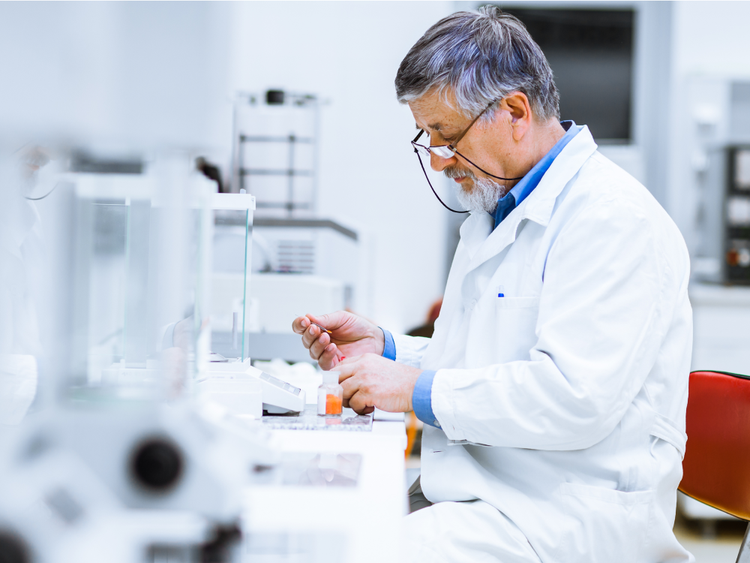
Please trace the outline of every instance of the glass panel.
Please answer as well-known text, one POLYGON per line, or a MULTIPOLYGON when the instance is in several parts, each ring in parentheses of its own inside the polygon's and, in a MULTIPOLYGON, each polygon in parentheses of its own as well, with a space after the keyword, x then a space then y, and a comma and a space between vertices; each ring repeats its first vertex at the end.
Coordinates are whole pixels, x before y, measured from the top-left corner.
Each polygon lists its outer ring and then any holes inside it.
POLYGON ((212 351, 228 358, 240 358, 243 362, 247 357, 247 334, 257 323, 253 320, 257 313, 250 299, 249 286, 249 277, 252 260, 252 243, 253 213, 255 206, 255 198, 247 194, 214 194, 212 199, 214 231, 212 248, 213 260, 211 276, 212 298, 211 326, 212 330, 212 351))
POLYGON ((252 249, 252 225, 253 213, 249 208, 245 214, 245 243, 244 260, 243 283, 243 303, 244 305, 242 315, 242 353, 241 358, 243 362, 246 358, 246 341, 248 329, 247 323, 248 285, 249 279, 248 279, 250 268, 252 261, 251 253, 252 249))
POLYGON ((125 325, 124 320, 127 279, 127 240, 129 208, 124 202, 106 201, 96 201, 91 203, 93 218, 92 260, 89 278, 88 299, 88 365, 86 383, 97 384, 101 382, 103 370, 120 361, 124 357, 125 341, 125 325))
POLYGON ((210 246, 213 229, 209 185, 190 173, 189 160, 161 163, 147 174, 79 174, 72 179, 75 187, 70 196, 70 230, 60 232, 58 252, 71 257, 64 267, 54 296, 59 327, 56 337, 61 344, 59 378, 64 397, 103 399, 134 398, 152 400, 168 400, 191 391, 196 374, 207 364, 210 351, 210 246))

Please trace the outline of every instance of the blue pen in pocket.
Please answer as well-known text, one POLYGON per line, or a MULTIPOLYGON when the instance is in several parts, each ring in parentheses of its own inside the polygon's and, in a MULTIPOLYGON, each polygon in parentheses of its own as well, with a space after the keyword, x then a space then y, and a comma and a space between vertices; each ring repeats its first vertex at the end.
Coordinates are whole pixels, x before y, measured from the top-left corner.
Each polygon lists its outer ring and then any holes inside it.
POLYGON ((496 291, 498 299, 499 298, 505 297, 505 293, 504 286, 500 285, 501 286, 497 286, 496 291))

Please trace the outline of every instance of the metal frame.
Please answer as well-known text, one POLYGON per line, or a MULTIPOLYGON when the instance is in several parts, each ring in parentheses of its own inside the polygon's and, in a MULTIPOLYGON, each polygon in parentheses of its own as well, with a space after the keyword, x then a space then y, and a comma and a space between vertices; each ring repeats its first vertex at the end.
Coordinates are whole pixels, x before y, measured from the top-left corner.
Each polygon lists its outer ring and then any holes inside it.
POLYGON ((233 134, 232 179, 231 188, 233 192, 239 192, 243 189, 250 193, 248 179, 252 176, 287 176, 286 202, 281 203, 256 201, 257 208, 267 208, 286 209, 291 218, 295 210, 302 209, 312 212, 317 210, 319 131, 319 112, 320 102, 316 95, 285 92, 282 98, 283 102, 275 105, 292 105, 300 107, 309 107, 313 112, 313 136, 298 136, 293 133, 286 135, 245 135, 239 128, 239 111, 244 106, 253 106, 268 103, 256 94, 239 93, 234 103, 233 122, 233 134), (288 144, 287 168, 280 169, 252 168, 245 167, 243 160, 243 147, 249 143, 284 143, 288 144), (300 204, 294 203, 296 177, 309 177, 312 181, 312 195, 309 203, 300 204), (299 144, 312 145, 312 168, 308 170, 295 168, 296 152, 295 147, 299 144))
POLYGON ((736 563, 750 563, 750 524, 748 524, 737 558, 736 563))

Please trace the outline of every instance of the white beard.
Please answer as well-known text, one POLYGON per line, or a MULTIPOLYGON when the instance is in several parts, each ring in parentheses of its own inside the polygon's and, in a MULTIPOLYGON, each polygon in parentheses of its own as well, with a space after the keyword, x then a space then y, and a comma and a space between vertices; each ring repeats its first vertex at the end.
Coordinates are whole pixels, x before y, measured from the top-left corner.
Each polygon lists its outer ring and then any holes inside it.
POLYGON ((473 212, 484 211, 491 214, 495 212, 499 200, 509 191, 508 187, 504 186, 493 180, 486 178, 479 178, 473 177, 474 184, 473 188, 468 192, 459 185, 458 189, 457 198, 460 204, 465 208, 473 212))

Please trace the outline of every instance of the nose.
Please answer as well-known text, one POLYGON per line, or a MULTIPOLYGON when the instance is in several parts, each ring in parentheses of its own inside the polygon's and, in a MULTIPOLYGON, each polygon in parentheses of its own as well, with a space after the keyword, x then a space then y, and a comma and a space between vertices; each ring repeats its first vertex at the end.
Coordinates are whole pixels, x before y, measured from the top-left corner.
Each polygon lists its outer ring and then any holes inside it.
POLYGON ((430 154, 430 165, 433 170, 437 172, 441 172, 447 167, 453 164, 457 161, 457 157, 455 155, 448 158, 443 158, 432 152, 430 154))

